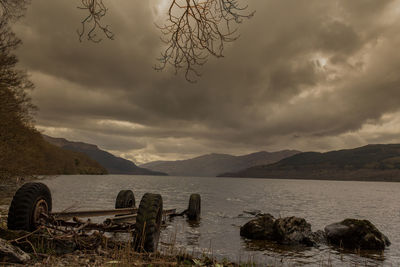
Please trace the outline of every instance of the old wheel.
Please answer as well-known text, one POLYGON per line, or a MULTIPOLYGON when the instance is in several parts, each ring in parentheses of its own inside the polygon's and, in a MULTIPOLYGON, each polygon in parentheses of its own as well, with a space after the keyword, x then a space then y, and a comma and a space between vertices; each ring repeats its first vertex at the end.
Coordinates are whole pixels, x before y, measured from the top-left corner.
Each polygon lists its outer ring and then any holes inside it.
POLYGON ((41 183, 25 183, 22 187, 18 189, 14 196, 9 209, 7 225, 8 229, 15 230, 19 230, 34 231, 40 224, 40 219, 42 218, 42 214, 47 214, 51 212, 52 206, 52 201, 51 194, 49 188, 45 184, 41 183))
POLYGON ((118 195, 116 199, 115 206, 116 209, 127 208, 131 208, 135 207, 135 198, 133 192, 130 190, 121 190, 118 195))
POLYGON ((187 212, 188 219, 193 221, 197 221, 200 219, 201 207, 201 198, 199 194, 193 194, 190 196, 189 203, 189 204, 187 212))
POLYGON ((135 240, 135 249, 140 252, 144 251, 147 252, 155 252, 157 249, 160 233, 161 224, 162 220, 163 204, 161 195, 157 194, 146 193, 142 198, 139 206, 137 215, 136 219, 135 230, 136 237, 135 240))

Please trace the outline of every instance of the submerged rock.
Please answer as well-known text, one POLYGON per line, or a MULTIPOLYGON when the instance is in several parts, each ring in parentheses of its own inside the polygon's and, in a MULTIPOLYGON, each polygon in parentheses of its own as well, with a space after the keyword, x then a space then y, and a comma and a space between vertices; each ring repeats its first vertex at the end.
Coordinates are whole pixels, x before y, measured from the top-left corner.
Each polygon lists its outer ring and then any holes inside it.
POLYGON ((386 246, 390 246, 390 242, 388 238, 383 234, 368 220, 347 219, 340 222, 331 224, 325 227, 325 231, 328 242, 329 242, 333 245, 339 246, 350 249, 382 250, 384 250, 386 246))
POLYGON ((321 233, 313 233, 311 230, 311 226, 305 219, 296 217, 290 217, 275 219, 271 214, 263 214, 245 224, 240 230, 240 235, 247 238, 257 240, 263 240, 274 241, 280 244, 284 244, 295 245, 300 244, 308 246, 313 246, 317 244, 317 240, 322 239, 321 233))

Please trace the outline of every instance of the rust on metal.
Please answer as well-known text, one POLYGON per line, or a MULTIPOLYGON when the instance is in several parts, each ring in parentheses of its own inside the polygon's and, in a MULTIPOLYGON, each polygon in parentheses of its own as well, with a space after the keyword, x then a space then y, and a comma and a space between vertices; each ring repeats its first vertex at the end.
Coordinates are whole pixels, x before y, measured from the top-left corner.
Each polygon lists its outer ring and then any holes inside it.
POLYGON ((41 199, 37 201, 34 208, 33 217, 33 221, 35 225, 39 225, 40 224, 40 220, 42 216, 40 215, 45 214, 49 213, 48 212, 48 207, 47 202, 43 199, 41 199))
MULTIPOLYGON (((137 214, 132 214, 130 215, 120 216, 106 219, 105 222, 107 224, 117 223, 124 222, 129 222, 134 223, 137 216, 137 214)), ((163 216, 168 216, 176 213, 176 209, 170 209, 168 210, 164 210, 163 212, 163 216)))
POLYGON ((90 221, 86 222, 83 224, 78 222, 74 222, 61 220, 56 220, 55 222, 50 225, 57 225, 57 227, 62 227, 73 228, 86 231, 91 230, 96 230, 106 232, 126 232, 133 231, 134 229, 134 225, 132 224, 113 224, 109 225, 107 224, 91 223, 90 221))
POLYGON ((83 211, 63 212, 55 212, 51 213, 51 215, 58 219, 66 219, 76 217, 94 217, 112 215, 127 215, 137 213, 138 208, 125 208, 121 209, 103 210, 89 210, 83 211))
MULTIPOLYGON (((138 208, 124 208, 122 209, 100 210, 91 210, 67 212, 54 212, 47 215, 43 214, 47 222, 47 227, 52 225, 57 228, 60 227, 73 228, 77 231, 97 230, 107 232, 125 232, 134 231, 138 208), (86 218, 100 216, 104 216, 108 215, 123 215, 110 218, 108 218, 102 223, 92 223, 89 218, 86 222, 79 219, 79 217, 84 217, 86 218), (71 219, 74 221, 69 221, 71 219)), ((163 221, 165 221, 167 216, 172 216, 176 214, 176 209, 170 209, 162 211, 163 221)))
POLYGON ((133 223, 135 220, 137 216, 137 214, 133 214, 131 215, 119 216, 117 217, 109 218, 105 220, 105 224, 110 224, 122 222, 126 222, 128 221, 133 223))

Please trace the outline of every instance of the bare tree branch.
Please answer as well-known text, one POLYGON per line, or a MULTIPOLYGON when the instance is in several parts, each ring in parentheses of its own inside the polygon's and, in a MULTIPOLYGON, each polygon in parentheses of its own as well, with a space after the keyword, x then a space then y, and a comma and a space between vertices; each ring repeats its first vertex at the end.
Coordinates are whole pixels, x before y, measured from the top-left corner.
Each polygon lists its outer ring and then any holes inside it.
MULTIPOLYGON (((225 43, 235 41, 239 36, 237 33, 237 24, 241 23, 243 19, 252 17, 254 13, 244 13, 248 6, 240 7, 237 0, 170 0, 171 2, 168 12, 168 16, 166 24, 158 27, 161 31, 163 36, 162 41, 168 46, 159 59, 159 64, 155 66, 155 69, 161 71, 168 65, 172 65, 177 74, 182 68, 185 73, 185 78, 191 82, 196 82, 196 77, 200 76, 197 68, 205 64, 209 55, 219 58, 223 56, 223 52, 225 43)), ((101 0, 81 0, 83 6, 77 7, 90 13, 82 21, 82 26, 78 33, 80 41, 85 35, 89 41, 98 42, 102 40, 97 35, 97 31, 101 32, 108 38, 112 40, 114 36, 108 25, 104 25, 100 22, 107 13, 107 9, 101 0)))
MULTIPOLYGON (((237 25, 241 23, 243 19, 252 17, 255 12, 245 13, 247 6, 243 7, 239 5, 238 0, 170 0, 171 4, 167 12, 168 16, 165 24, 161 26, 156 26, 161 30, 162 36, 162 41, 167 45, 165 50, 161 54, 158 64, 154 68, 160 71, 170 65, 174 68, 176 73, 183 69, 187 81, 194 82, 200 74, 197 69, 206 63, 210 55, 218 58, 223 57, 223 53, 225 44, 236 40, 239 36, 237 32, 237 25)), ((103 39, 97 33, 109 39, 113 39, 114 35, 109 26, 102 23, 102 19, 106 16, 108 10, 102 0, 81 0, 81 4, 77 8, 85 11, 87 15, 81 20, 81 28, 77 30, 80 42, 85 38, 90 41, 97 43, 103 39)), ((30 0, 0 0, 0 17, 12 20, 17 19, 23 15, 30 0)))
POLYGON ((240 7, 236 0, 171 0, 172 2, 168 11, 168 19, 166 24, 159 27, 164 36, 163 40, 168 46, 159 59, 160 64, 154 68, 157 70, 163 70, 169 64, 175 68, 176 74, 180 69, 184 70, 186 79, 191 82, 195 82, 196 77, 200 76, 196 68, 205 64, 209 55, 219 58, 223 56, 223 52, 225 43, 235 41, 239 36, 237 33, 237 24, 241 23, 243 19, 252 17, 254 13, 246 14, 241 13, 248 7, 240 7))
POLYGON ((86 10, 89 14, 81 21, 82 27, 81 25, 81 30, 78 30, 79 41, 82 41, 82 39, 86 34, 87 40, 99 43, 102 39, 97 36, 97 31, 100 30, 108 39, 113 39, 114 35, 110 29, 108 25, 103 25, 100 20, 106 15, 108 10, 104 4, 102 0, 81 0, 81 6, 78 6, 78 9, 86 10))

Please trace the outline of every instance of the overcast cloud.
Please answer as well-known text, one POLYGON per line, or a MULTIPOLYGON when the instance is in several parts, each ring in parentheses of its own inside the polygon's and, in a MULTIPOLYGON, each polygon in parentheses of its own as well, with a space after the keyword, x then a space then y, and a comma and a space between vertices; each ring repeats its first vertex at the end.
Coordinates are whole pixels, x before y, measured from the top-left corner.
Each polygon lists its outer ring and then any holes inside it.
POLYGON ((211 152, 242 154, 262 150, 272 151, 290 149, 322 151, 360 146, 370 143, 400 143, 400 53, 400 3, 394 0, 241 0, 249 5, 249 10, 257 10, 254 17, 240 25, 240 39, 226 47, 224 59, 211 59, 201 70, 202 76, 195 85, 186 82, 182 75, 175 76, 172 70, 157 72, 152 69, 163 47, 159 32, 153 22, 161 20, 169 0, 121 0, 105 1, 110 10, 105 23, 112 25, 115 41, 105 40, 98 44, 78 41, 76 31, 84 14, 76 8, 80 1, 62 0, 35 0, 29 8, 27 15, 14 29, 25 44, 18 50, 22 68, 27 69, 37 87, 31 96, 40 109, 36 118, 38 128, 48 135, 97 144, 102 148, 140 163, 159 159, 170 160, 187 158, 211 152))

